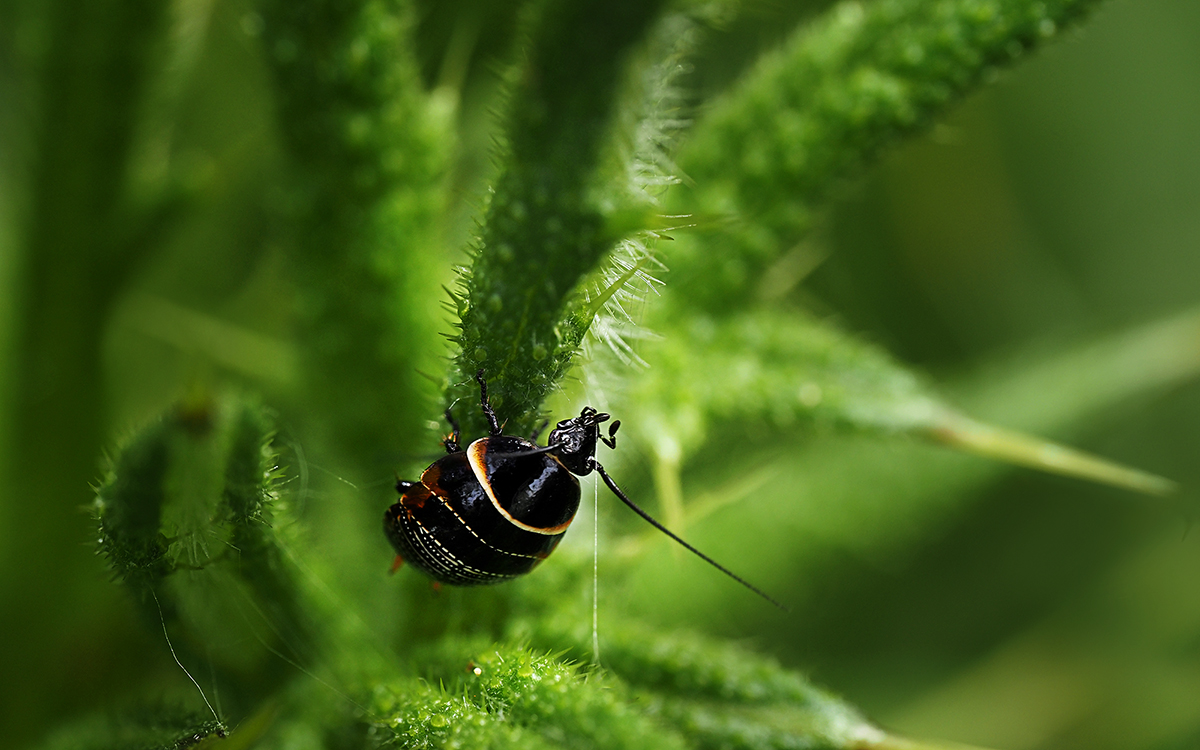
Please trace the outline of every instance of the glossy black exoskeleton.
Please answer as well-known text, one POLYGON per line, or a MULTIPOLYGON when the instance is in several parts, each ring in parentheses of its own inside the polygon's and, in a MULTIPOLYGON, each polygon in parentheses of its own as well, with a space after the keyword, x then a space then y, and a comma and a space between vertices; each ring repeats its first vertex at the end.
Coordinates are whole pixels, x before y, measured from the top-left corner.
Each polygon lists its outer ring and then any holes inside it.
POLYGON ((599 429, 611 416, 586 406, 576 418, 560 421, 550 433, 545 448, 536 444, 537 432, 528 439, 504 434, 489 401, 482 371, 475 376, 480 388, 481 408, 489 423, 489 436, 470 443, 464 450, 458 444, 460 429, 450 410, 445 413, 453 432, 443 441, 447 454, 426 468, 418 482, 400 480, 396 486, 401 498, 384 513, 384 531, 400 557, 440 582, 456 585, 493 584, 528 573, 554 551, 575 516, 580 500, 579 477, 596 471, 617 497, 651 524, 719 570, 778 606, 774 600, 679 538, 627 498, 594 456, 600 442, 614 449, 620 421, 612 421, 605 436, 599 429))

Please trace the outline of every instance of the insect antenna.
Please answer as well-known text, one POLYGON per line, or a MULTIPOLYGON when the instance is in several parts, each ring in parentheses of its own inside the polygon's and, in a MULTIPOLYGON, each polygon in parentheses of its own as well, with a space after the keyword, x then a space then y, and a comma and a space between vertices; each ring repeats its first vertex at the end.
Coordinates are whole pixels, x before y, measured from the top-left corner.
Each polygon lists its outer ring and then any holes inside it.
POLYGON ((591 465, 600 475, 605 483, 616 496, 636 513, 653 526, 691 552, 732 579, 778 608, 786 612, 788 608, 755 586, 723 566, 696 548, 668 529, 642 509, 627 497, 596 459, 592 457, 591 465))

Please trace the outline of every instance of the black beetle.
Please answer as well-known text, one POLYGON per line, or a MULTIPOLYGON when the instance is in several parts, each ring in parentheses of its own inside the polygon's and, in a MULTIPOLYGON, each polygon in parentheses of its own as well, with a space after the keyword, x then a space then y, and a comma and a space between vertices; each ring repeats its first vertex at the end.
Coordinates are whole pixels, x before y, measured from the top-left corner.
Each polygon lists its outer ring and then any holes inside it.
POLYGON ((585 406, 578 417, 558 422, 543 448, 536 445, 537 431, 528 439, 504 434, 489 401, 482 370, 475 375, 480 387, 481 408, 489 423, 490 436, 472 442, 464 449, 458 445, 460 429, 449 408, 445 415, 453 431, 443 442, 448 454, 427 467, 418 482, 399 480, 396 486, 401 498, 384 513, 384 531, 398 555, 397 565, 406 560, 439 582, 455 585, 492 584, 526 574, 554 551, 573 519, 580 503, 580 488, 576 475, 585 476, 595 470, 614 494, 640 516, 693 553, 776 606, 782 605, 681 539, 631 501, 616 484, 595 457, 599 441, 614 449, 620 421, 613 421, 603 436, 599 426, 610 420, 610 415, 585 406))

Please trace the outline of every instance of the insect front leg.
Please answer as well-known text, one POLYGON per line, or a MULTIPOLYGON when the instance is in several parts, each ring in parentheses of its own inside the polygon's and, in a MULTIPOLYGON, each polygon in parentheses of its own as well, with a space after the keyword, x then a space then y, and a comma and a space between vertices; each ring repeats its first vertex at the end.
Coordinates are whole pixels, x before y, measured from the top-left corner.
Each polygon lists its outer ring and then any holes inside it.
POLYGON ((616 420, 609 425, 607 438, 602 435, 600 436, 601 441, 611 449, 615 449, 616 445, 616 439, 615 435, 621 424, 620 420, 616 420))

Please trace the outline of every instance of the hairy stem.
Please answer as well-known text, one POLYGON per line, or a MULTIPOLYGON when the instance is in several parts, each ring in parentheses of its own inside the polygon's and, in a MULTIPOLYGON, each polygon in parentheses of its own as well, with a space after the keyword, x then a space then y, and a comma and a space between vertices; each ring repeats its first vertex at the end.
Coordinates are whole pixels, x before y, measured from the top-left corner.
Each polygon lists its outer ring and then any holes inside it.
MULTIPOLYGON (((461 322, 460 349, 448 398, 472 399, 472 375, 482 369, 492 388, 494 405, 513 431, 527 432, 533 427, 540 404, 569 367, 579 339, 562 318, 568 297, 616 240, 606 228, 605 209, 593 190, 594 174, 612 116, 612 103, 626 52, 655 17, 660 2, 589 2, 545 2, 532 28, 530 46, 512 87, 507 152, 470 270, 457 301, 461 322)), ((460 412, 466 436, 482 435, 483 424, 476 408, 460 412)))

